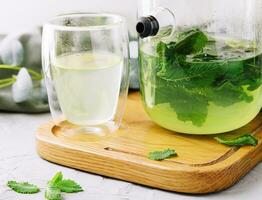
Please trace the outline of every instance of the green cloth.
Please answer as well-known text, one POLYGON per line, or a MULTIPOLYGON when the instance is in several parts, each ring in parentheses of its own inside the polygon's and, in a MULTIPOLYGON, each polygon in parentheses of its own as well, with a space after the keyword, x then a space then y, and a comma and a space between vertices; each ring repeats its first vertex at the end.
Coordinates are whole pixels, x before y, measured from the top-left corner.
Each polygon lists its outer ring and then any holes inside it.
POLYGON ((1 111, 10 112, 29 113, 41 113, 49 111, 48 105, 47 102, 43 101, 38 93, 40 89, 36 89, 38 92, 34 92, 34 93, 33 97, 26 101, 21 103, 15 103, 13 100, 12 95, 11 88, 7 88, 3 90, 2 88, 0 91, 0 109, 1 111))
MULTIPOLYGON (((41 74, 41 33, 40 29, 36 29, 28 32, 24 32, 12 34, 7 36, 0 36, 0 64, 10 65, 15 66, 24 67, 28 69, 31 69, 41 74)), ((0 89, 0 111, 9 112, 34 113, 39 113, 48 112, 49 110, 47 101, 46 92, 43 92, 45 89, 40 80, 33 80, 33 86, 34 86, 32 91, 26 100, 18 103, 15 102, 13 97, 12 86, 5 87, 0 89)), ((17 70, 0 69, 0 80, 6 79, 18 74, 17 70)))

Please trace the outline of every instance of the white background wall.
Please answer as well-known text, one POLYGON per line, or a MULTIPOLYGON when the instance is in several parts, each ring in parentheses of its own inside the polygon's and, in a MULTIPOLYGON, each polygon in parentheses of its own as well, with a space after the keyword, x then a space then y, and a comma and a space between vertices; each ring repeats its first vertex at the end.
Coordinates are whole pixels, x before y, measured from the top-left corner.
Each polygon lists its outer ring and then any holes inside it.
MULTIPOLYGON (((0 0, 0 34, 13 32, 34 27, 43 23, 48 19, 58 14, 61 14, 73 12, 106 12, 117 13, 127 17, 129 28, 134 35, 135 33, 135 27, 137 8, 137 1, 140 2, 143 0, 0 0)), ((202 14, 205 21, 207 17, 204 11, 209 11, 213 9, 207 7, 214 4, 206 4, 211 0, 161 0, 162 6, 168 6, 174 2, 173 11, 176 15, 177 21, 178 24, 186 20, 190 19, 190 25, 192 20, 201 20, 201 16, 202 14), (201 9, 194 9, 201 4, 201 9)), ((228 16, 229 15, 232 19, 234 15, 241 18, 243 23, 249 24, 250 15, 255 13, 253 7, 258 0, 224 0, 222 1, 216 0, 211 1, 214 2, 216 11, 220 7, 221 12, 212 12, 212 14, 228 16), (234 9, 237 4, 239 12, 233 12, 230 8, 234 9), (227 5, 224 5, 226 1, 227 5), (250 6, 250 12, 248 9, 250 6)))
POLYGON ((0 0, 1 11, 0 12, 0 34, 5 33, 10 33, 19 30, 29 29, 37 25, 40 25, 48 19, 53 16, 60 14, 72 12, 110 12, 117 13, 123 15, 127 17, 130 29, 134 32, 134 28, 136 19, 136 4, 137 0, 0 0))

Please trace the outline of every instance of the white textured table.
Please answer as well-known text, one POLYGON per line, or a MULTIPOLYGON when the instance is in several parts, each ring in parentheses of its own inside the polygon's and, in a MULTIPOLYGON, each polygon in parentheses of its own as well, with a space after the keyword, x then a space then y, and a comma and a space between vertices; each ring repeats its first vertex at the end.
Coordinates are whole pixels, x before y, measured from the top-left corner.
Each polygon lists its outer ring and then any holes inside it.
POLYGON ((236 185, 225 191, 216 194, 195 196, 173 193, 145 187, 96 175, 78 171, 47 162, 39 157, 35 150, 35 141, 34 134, 38 126, 44 123, 50 119, 49 114, 39 115, 9 114, 0 113, 0 200, 44 200, 44 189, 47 181, 58 171, 62 171, 65 177, 73 179, 80 183, 85 191, 81 193, 64 195, 64 200, 204 200, 229 200, 233 199, 240 200, 262 200, 262 163, 253 170, 236 185), (33 195, 23 195, 10 191, 6 186, 6 182, 12 179, 22 181, 28 181, 41 186, 41 193, 33 195))

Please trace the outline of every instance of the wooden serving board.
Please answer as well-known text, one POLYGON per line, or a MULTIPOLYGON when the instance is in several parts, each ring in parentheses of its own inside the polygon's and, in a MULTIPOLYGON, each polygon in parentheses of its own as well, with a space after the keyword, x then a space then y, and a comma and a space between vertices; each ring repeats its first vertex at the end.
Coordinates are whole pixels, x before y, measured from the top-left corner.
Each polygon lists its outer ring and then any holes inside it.
POLYGON ((175 133, 162 128, 153 123, 147 116, 141 104, 139 93, 133 93, 128 96, 127 111, 124 120, 124 126, 117 131, 107 136, 101 137, 84 134, 78 134, 70 136, 63 134, 63 132, 51 122, 40 127, 36 135, 37 149, 40 156, 49 161, 77 169, 123 180, 161 189, 172 191, 195 194, 216 192, 230 187, 262 160, 262 147, 261 143, 262 135, 262 113, 248 125, 236 131, 227 134, 239 135, 248 132, 252 132, 260 139, 259 144, 255 147, 230 148, 216 142, 213 138, 215 136, 194 136, 175 133), (176 150, 179 156, 162 161, 154 161, 147 159, 148 152, 162 149, 171 148, 176 150))

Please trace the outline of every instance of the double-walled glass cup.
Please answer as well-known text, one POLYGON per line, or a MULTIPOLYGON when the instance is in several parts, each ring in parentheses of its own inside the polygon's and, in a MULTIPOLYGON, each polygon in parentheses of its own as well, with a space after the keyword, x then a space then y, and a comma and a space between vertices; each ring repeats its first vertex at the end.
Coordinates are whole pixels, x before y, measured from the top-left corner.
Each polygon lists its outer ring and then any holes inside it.
POLYGON ((44 25, 43 31, 42 52, 43 67, 52 117, 57 126, 61 127, 70 132, 74 133, 78 132, 104 134, 114 131, 119 127, 123 116, 128 89, 129 77, 129 65, 128 34, 125 19, 120 16, 108 14, 73 14, 60 16, 53 19, 44 25))

